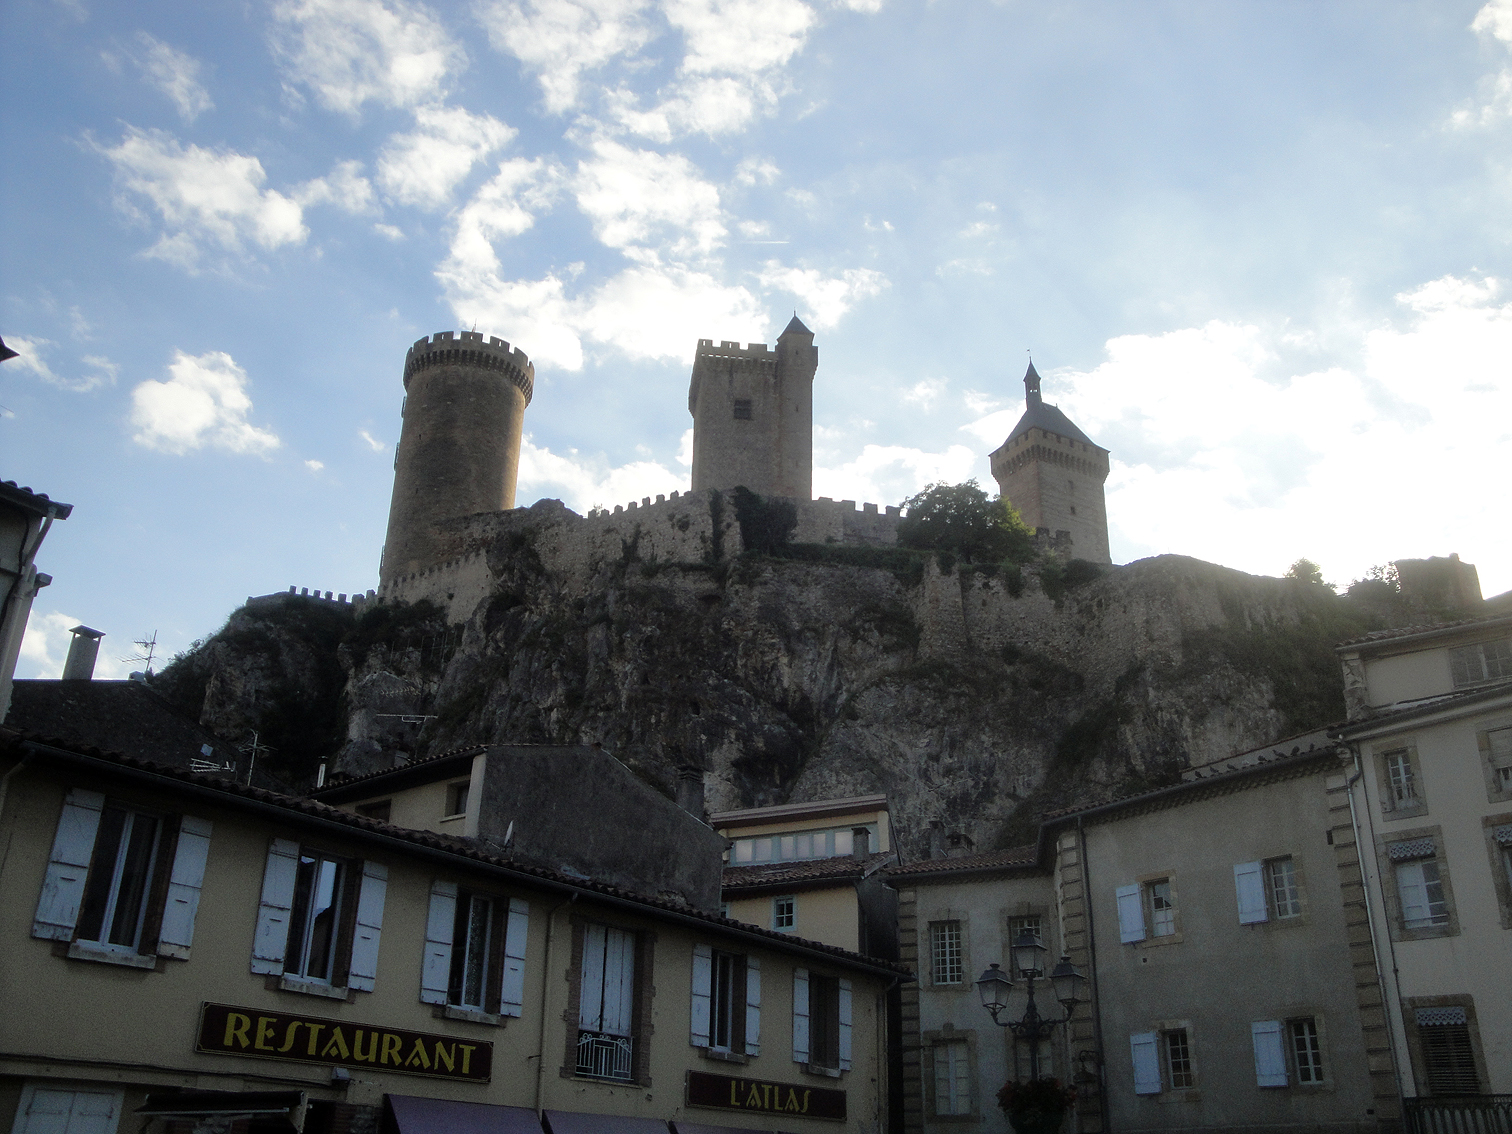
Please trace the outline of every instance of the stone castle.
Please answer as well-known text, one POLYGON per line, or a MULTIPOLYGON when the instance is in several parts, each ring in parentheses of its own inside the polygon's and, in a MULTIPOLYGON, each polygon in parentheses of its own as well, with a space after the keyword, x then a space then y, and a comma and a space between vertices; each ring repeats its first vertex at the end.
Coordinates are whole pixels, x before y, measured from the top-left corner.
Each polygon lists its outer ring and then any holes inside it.
MULTIPOLYGON (((432 598, 463 618, 490 585, 485 552, 514 500, 524 414, 533 394, 534 368, 522 350, 477 332, 440 332, 411 346, 404 365, 405 399, 388 529, 377 597, 394 600, 432 598)), ((813 334, 795 314, 771 350, 763 343, 698 340, 687 403, 694 422, 692 492, 628 503, 598 516, 580 538, 585 563, 626 538, 640 541, 640 554, 671 560, 707 559, 733 549, 733 509, 704 507, 710 494, 740 489, 794 502, 799 520, 792 538, 800 543, 896 544, 899 508, 812 497, 812 391, 819 358, 813 334)), ((989 460, 1001 493, 1050 547, 1066 556, 1110 563, 1103 487, 1110 456, 1041 396, 1039 376, 1031 364, 1025 377, 1026 413, 989 460)))

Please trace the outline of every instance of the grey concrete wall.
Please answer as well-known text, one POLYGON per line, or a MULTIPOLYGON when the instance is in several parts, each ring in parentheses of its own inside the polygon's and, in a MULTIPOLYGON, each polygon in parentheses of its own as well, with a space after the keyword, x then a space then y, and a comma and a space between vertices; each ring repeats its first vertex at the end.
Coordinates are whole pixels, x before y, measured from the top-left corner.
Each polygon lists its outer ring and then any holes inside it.
POLYGON ((541 746, 499 746, 488 750, 477 836, 501 844, 513 823, 511 856, 557 871, 580 874, 644 894, 674 899, 706 911, 718 910, 726 839, 637 777, 607 751, 585 746, 541 746))

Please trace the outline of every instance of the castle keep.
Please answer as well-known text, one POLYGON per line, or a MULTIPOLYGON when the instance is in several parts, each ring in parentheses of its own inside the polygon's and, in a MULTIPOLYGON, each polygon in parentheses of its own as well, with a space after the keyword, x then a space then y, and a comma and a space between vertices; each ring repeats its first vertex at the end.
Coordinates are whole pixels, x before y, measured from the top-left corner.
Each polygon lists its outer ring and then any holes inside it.
POLYGON ((1092 442, 1058 407, 1043 402, 1039 377, 1031 361, 1025 376, 1026 404, 1025 412, 1004 443, 990 455, 991 471, 1003 497, 1017 509, 1028 528, 1069 533, 1074 557, 1102 563, 1111 562, 1103 485, 1109 473, 1109 452, 1092 442))
POLYGON ((406 394, 400 440, 395 453, 395 476, 386 542, 380 568, 380 584, 433 566, 447 556, 438 545, 437 524, 467 515, 513 509, 524 412, 533 394, 534 368, 524 353, 498 338, 466 331, 440 333, 418 340, 407 352, 403 376, 406 394))

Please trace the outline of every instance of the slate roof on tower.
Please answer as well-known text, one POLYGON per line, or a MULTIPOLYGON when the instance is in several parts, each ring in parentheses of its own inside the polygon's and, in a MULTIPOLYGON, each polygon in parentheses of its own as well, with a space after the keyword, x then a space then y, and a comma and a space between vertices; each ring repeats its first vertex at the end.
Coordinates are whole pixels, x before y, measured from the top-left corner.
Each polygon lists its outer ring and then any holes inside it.
POLYGON ((812 335, 814 333, 798 318, 796 312, 782 333, 782 337, 793 333, 812 335))
POLYGON ((1039 395, 1040 378, 1031 362, 1025 375, 1026 395, 1026 410, 1005 441, 1006 445, 1032 428, 1038 428, 1102 449, 1075 426, 1058 407, 1044 402, 1039 395))

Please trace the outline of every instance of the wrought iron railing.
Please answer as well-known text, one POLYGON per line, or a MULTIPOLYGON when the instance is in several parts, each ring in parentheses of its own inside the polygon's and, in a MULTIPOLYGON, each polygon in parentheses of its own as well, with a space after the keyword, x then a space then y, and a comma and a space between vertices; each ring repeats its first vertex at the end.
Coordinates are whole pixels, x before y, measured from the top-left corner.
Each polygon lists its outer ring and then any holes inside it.
POLYGON ((630 1038, 582 1031, 577 1046, 577 1074, 592 1077, 628 1081, 632 1078, 632 1042, 630 1038))
POLYGON ((1405 1125, 1408 1134, 1512 1134, 1512 1094, 1419 1097, 1403 1099, 1405 1125))

